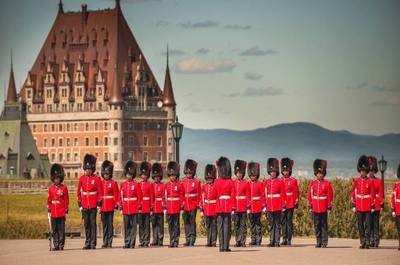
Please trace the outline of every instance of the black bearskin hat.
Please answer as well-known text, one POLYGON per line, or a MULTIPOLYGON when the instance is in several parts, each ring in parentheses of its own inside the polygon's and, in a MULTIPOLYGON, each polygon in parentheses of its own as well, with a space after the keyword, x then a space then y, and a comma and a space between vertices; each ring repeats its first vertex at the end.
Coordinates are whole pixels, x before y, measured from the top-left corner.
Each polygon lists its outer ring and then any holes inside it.
POLYGON ((400 179, 400 163, 397 170, 397 178, 400 179))
POLYGON ((215 166, 211 164, 207 164, 205 168, 204 178, 207 179, 211 178, 214 179, 216 178, 216 168, 215 166))
POLYGON ((163 176, 163 169, 161 164, 156 162, 152 166, 151 173, 153 180, 155 177, 159 177, 162 178, 163 176))
POLYGON ((241 172, 244 176, 246 172, 247 162, 243 160, 236 160, 234 166, 234 173, 241 172))
POLYGON ((216 162, 216 163, 218 170, 218 177, 221 178, 226 179, 230 179, 232 174, 231 169, 231 164, 229 159, 225 157, 220 157, 216 162))
POLYGON ((139 175, 147 175, 145 176, 150 177, 151 169, 151 164, 149 162, 145 161, 143 161, 140 165, 140 170, 139 175))
POLYGON ((101 168, 101 176, 104 177, 104 175, 110 175, 110 178, 112 178, 113 172, 113 167, 114 169, 113 163, 107 160, 106 160, 102 163, 101 168))
POLYGON ((260 175, 260 164, 256 162, 250 162, 248 165, 247 172, 248 170, 248 174, 249 178, 251 176, 256 176, 257 178, 258 179, 260 175))
POLYGON ((363 155, 358 159, 357 168, 358 172, 362 171, 360 170, 365 170, 367 173, 369 170, 369 168, 368 157, 364 155, 363 155))
POLYGON ((277 174, 278 177, 280 171, 279 170, 279 160, 275 158, 269 158, 267 162, 267 171, 269 175, 271 173, 269 172, 275 171, 277 174))
POLYGON ((184 174, 193 174, 194 177, 196 174, 197 166, 197 162, 191 159, 187 159, 185 163, 184 170, 184 174))
POLYGON ((378 171, 378 167, 377 158, 373 156, 369 156, 368 159, 369 171, 374 172, 376 174, 378 171))
POLYGON ((281 172, 285 171, 285 170, 289 171, 289 176, 291 176, 294 163, 294 161, 287 157, 286 158, 282 158, 281 161, 281 172))
POLYGON ((132 175, 134 179, 136 177, 137 173, 137 167, 136 163, 130 160, 125 164, 124 171, 124 175, 126 176, 128 174, 132 175))
POLYGON ((62 165, 56 163, 52 165, 50 171, 50 178, 53 183, 56 177, 60 177, 61 179, 61 183, 64 179, 65 175, 64 168, 63 169, 62 165))
POLYGON ((313 163, 314 175, 317 175, 318 172, 322 172, 324 176, 326 175, 326 171, 328 163, 328 161, 327 160, 317 159, 313 163))
POLYGON ((84 158, 83 167, 84 170, 88 169, 92 169, 94 172, 96 168, 96 159, 97 161, 96 157, 90 154, 86 154, 84 158))
POLYGON ((178 177, 180 176, 180 167, 178 163, 174 161, 170 161, 167 166, 167 175, 169 176, 174 175, 178 177))

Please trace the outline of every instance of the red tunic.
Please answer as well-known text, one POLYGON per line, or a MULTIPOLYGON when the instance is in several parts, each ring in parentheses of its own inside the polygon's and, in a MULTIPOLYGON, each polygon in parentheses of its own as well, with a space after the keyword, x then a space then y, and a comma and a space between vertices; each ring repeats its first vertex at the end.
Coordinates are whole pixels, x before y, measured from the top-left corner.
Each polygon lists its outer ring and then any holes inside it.
POLYGON ((109 180, 104 180, 102 181, 103 191, 103 200, 101 208, 102 213, 103 212, 110 212, 114 211, 115 207, 119 205, 119 190, 117 182, 111 179, 109 180))
POLYGON ((218 178, 215 182, 214 184, 217 195, 217 213, 230 213, 235 210, 235 188, 234 181, 231 179, 226 179, 218 178))
POLYGON ((247 208, 249 204, 250 193, 250 189, 249 182, 242 179, 243 180, 237 180, 234 182, 236 195, 235 200, 236 212, 246 212, 247 208))
POLYGON ((136 181, 132 180, 133 181, 125 181, 121 183, 120 194, 120 203, 119 203, 122 207, 122 213, 125 215, 137 214, 139 211, 139 205, 141 204, 142 198, 142 193, 140 185, 136 181))
POLYGON ((215 188, 215 186, 212 182, 212 184, 205 183, 202 187, 202 193, 201 206, 205 215, 208 216, 214 216, 216 215, 217 195, 215 188))
POLYGON ((149 213, 153 210, 154 202, 154 188, 152 187, 152 183, 148 181, 141 181, 140 184, 143 197, 142 198, 142 207, 140 212, 143 213, 149 213))
POLYGON ((283 177, 282 179, 285 185, 286 201, 286 208, 289 209, 294 208, 297 203, 298 203, 299 197, 299 191, 298 184, 296 179, 292 177, 283 177))
POLYGON ((371 211, 372 207, 375 202, 375 189, 374 184, 372 180, 368 178, 362 178, 360 177, 355 179, 353 183, 351 197, 352 201, 355 205, 357 211, 365 212, 367 211, 371 211))
POLYGON ((394 211, 396 215, 396 216, 400 216, 400 182, 398 182, 394 184, 392 193, 391 198, 391 206, 394 211))
POLYGON ((165 197, 167 209, 167 214, 179 214, 180 212, 181 205, 183 205, 184 197, 184 189, 181 183, 177 181, 173 181, 175 182, 168 182, 165 186, 165 197))
POLYGON ((153 212, 156 213, 163 213, 163 210, 165 206, 166 208, 165 193, 165 184, 163 183, 153 183, 154 195, 154 207, 153 212))
POLYGON ((312 180, 309 186, 308 191, 308 206, 311 207, 312 211, 316 213, 322 213, 327 212, 328 208, 332 206, 333 196, 333 190, 331 185, 329 181, 325 180, 312 180))
POLYGON ((371 178, 371 179, 373 182, 375 190, 375 210, 380 211, 382 203, 384 203, 384 193, 382 183, 383 182, 379 179, 375 178, 371 178))
POLYGON ((265 192, 264 185, 262 182, 258 181, 250 181, 249 184, 250 194, 249 201, 250 213, 260 213, 265 206, 265 192))
POLYGON ((102 199, 103 194, 102 183, 101 179, 97 175, 85 176, 87 175, 82 175, 79 180, 77 190, 77 195, 78 203, 80 203, 84 209, 92 209, 97 207, 98 201, 99 203, 102 199))
POLYGON ((267 210, 268 212, 281 211, 285 206, 286 200, 286 196, 284 182, 279 178, 270 178, 265 181, 265 193, 267 210))
POLYGON ((185 193, 184 208, 185 211, 190 211, 195 209, 199 206, 201 199, 201 184, 199 180, 194 178, 192 179, 184 178, 181 182, 184 188, 185 193))
POLYGON ((68 211, 69 203, 69 195, 67 187, 62 184, 58 185, 53 184, 53 185, 49 187, 48 192, 47 208, 50 210, 50 214, 51 218, 56 218, 65 217, 65 215, 68 211))

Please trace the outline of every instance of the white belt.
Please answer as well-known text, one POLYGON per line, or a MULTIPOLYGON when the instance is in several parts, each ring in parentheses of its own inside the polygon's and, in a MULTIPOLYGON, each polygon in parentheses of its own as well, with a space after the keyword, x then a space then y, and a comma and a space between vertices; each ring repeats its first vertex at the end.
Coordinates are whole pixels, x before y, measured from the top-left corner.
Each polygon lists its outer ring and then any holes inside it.
POLYGON ((267 198, 277 198, 282 196, 279 194, 267 194, 267 198))
POLYGON ((52 200, 51 203, 54 204, 60 204, 61 202, 57 200, 52 200))
POLYGON ((366 195, 361 195, 357 194, 356 197, 359 198, 364 199, 369 198, 372 196, 370 194, 366 195))
POLYGON ((103 196, 103 199, 112 199, 115 197, 112 195, 108 195, 110 196, 103 196))
POLYGON ((312 196, 313 199, 318 200, 323 200, 327 199, 327 196, 312 196))
POLYGON ((400 199, 395 199, 395 202, 399 202, 400 204, 400 199))
POLYGON ((376 194, 376 198, 380 197, 380 195, 378 194, 376 194))
POLYGON ((293 194, 293 192, 287 192, 286 195, 288 196, 292 196, 293 194))
POLYGON ((162 198, 155 198, 156 201, 162 201, 164 199, 162 198))
POLYGON ((143 197, 142 200, 147 201, 145 200, 150 200, 150 197, 143 197))
POLYGON ((83 195, 96 195, 97 193, 97 191, 92 191, 94 192, 82 192, 83 195))
POLYGON ((185 194, 185 196, 186 198, 191 197, 196 197, 199 195, 195 194, 185 194))
POLYGON ((262 198, 259 196, 255 196, 257 197, 251 197, 251 200, 259 200, 262 198))
POLYGON ((216 200, 209 200, 205 199, 204 202, 209 204, 214 203, 216 203, 216 200))
POLYGON ((236 196, 236 199, 246 199, 248 197, 244 196, 236 196))
POLYGON ((228 195, 222 195, 218 198, 221 199, 229 199, 232 197, 228 195))
POLYGON ((137 197, 132 197, 130 198, 125 198, 122 200, 127 201, 136 201, 137 199, 137 197))
POLYGON ((178 197, 173 197, 171 198, 167 198, 168 201, 178 201, 181 199, 178 197))

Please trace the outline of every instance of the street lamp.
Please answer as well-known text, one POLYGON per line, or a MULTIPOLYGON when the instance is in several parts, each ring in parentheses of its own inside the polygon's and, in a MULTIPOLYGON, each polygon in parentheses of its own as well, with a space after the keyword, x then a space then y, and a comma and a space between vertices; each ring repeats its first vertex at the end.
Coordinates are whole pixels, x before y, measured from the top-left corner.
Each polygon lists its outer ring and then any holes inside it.
POLYGON ((378 164, 378 168, 381 173, 381 178, 383 191, 385 190, 384 187, 384 174, 387 168, 387 162, 388 161, 384 160, 384 156, 382 154, 381 159, 382 160, 379 160, 378 164))
POLYGON ((179 123, 178 121, 178 117, 176 117, 176 121, 171 125, 172 133, 174 139, 176 144, 175 154, 176 161, 179 165, 179 142, 182 136, 183 130, 183 124, 179 123))

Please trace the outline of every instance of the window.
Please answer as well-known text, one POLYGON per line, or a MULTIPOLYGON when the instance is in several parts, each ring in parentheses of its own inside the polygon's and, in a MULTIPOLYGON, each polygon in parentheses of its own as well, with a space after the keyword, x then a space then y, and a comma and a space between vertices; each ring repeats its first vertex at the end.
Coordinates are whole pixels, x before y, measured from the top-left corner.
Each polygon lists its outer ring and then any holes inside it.
POLYGON ((66 159, 68 163, 70 160, 70 153, 66 153, 66 159))
POLYGON ((104 130, 108 130, 108 123, 106 121, 104 124, 104 130))
POLYGON ((168 160, 170 160, 171 162, 172 158, 172 153, 169 153, 168 156, 168 160))
POLYGON ((49 104, 47 106, 47 112, 52 112, 52 106, 53 105, 49 104))
POLYGON ((85 139, 85 145, 88 146, 89 146, 89 139, 87 136, 85 139))
POLYGON ((98 146, 99 144, 99 138, 97 137, 95 137, 95 145, 98 146))
POLYGON ((67 123, 66 128, 66 129, 69 133, 70 129, 70 125, 71 124, 67 123))
POLYGON ((61 124, 59 124, 59 131, 62 132, 63 130, 63 125, 61 124))
POLYGON ((143 130, 147 130, 148 126, 148 124, 149 123, 145 122, 143 124, 143 130))
POLYGON ((62 162, 63 158, 63 154, 61 153, 59 153, 59 157, 58 161, 61 162, 62 162))
POLYGON ((104 152, 104 160, 108 160, 108 153, 106 152, 104 152))
POLYGON ((114 130, 118 130, 118 123, 116 121, 114 124, 114 130))
POLYGON ((66 146, 70 146, 70 138, 66 138, 66 146))
POLYGON ((44 124, 44 132, 47 132, 48 128, 47 124, 44 124))
POLYGON ((78 161, 78 153, 74 153, 74 161, 78 161))
POLYGON ((31 97, 31 90, 27 90, 27 98, 30 99, 31 97))
POLYGON ((74 131, 77 131, 78 129, 78 124, 76 123, 74 123, 74 131))
POLYGON ((78 138, 74 138, 74 146, 78 146, 78 138))
POLYGON ((148 152, 144 151, 146 152, 143 152, 143 160, 146 161, 148 160, 148 152))
POLYGON ((47 97, 50 98, 52 97, 52 91, 53 90, 49 89, 47 91, 47 97))
POLYGON ((133 122, 129 122, 128 129, 131 130, 133 129, 133 122))
POLYGON ((162 138, 161 137, 157 137, 157 145, 160 146, 162 145, 162 138))
POLYGON ((159 161, 161 161, 162 156, 161 158, 161 152, 159 151, 158 150, 156 160, 159 161))
POLYGON ((33 125, 32 127, 32 131, 35 132, 36 132, 36 125, 33 125))
POLYGON ((157 130, 161 130, 161 123, 159 122, 157 122, 157 130))
POLYGON ((118 137, 114 138, 114 145, 118 145, 118 138, 116 138, 118 137))
POLYGON ((98 103, 98 109, 101 110, 102 110, 102 105, 103 107, 102 103, 98 103))
POLYGON ((85 123, 85 130, 88 131, 89 131, 89 123, 85 123))
POLYGON ((129 138, 128 136, 128 145, 134 145, 134 139, 131 135, 129 138))
POLYGON ((63 88, 65 89, 62 89, 62 97, 66 97, 67 95, 67 89, 63 88))
POLYGON ((54 147, 55 145, 55 140, 53 137, 51 140, 51 146, 54 147))
POLYGON ((78 103, 78 111, 82 111, 82 103, 78 103))
POLYGON ((55 130, 55 125, 53 123, 51 126, 51 131, 54 132, 55 130))
POLYGON ((55 161, 55 154, 53 152, 51 155, 51 161, 55 162, 53 161, 55 161))
POLYGON ((77 96, 80 96, 78 97, 82 96, 82 88, 81 87, 77 89, 77 96))
POLYGON ((114 153, 114 161, 118 161, 118 153, 114 153))
POLYGON ((133 156, 134 154, 134 152, 133 151, 129 151, 128 154, 128 160, 134 160, 133 156))
POLYGON ((98 128, 98 123, 96 121, 95 125, 95 129, 97 132, 98 128))
POLYGON ((108 146, 108 137, 104 137, 104 145, 107 146, 108 146))
POLYGON ((172 139, 170 136, 168 139, 168 145, 171 146, 172 144, 172 139))
POLYGON ((63 142, 62 138, 59 138, 59 142, 58 146, 63 146, 63 142))
POLYGON ((144 136, 143 145, 146 146, 148 145, 148 137, 146 136, 144 136))
POLYGON ((76 180, 78 177, 78 173, 76 172, 74 174, 76 180))
POLYGON ((65 112, 67 111, 67 104, 62 104, 62 111, 65 112))
POLYGON ((98 89, 98 95, 101 96, 102 94, 102 89, 100 86, 98 89))
POLYGON ((44 147, 47 147, 48 146, 48 142, 47 138, 44 138, 44 144, 43 142, 44 147))

